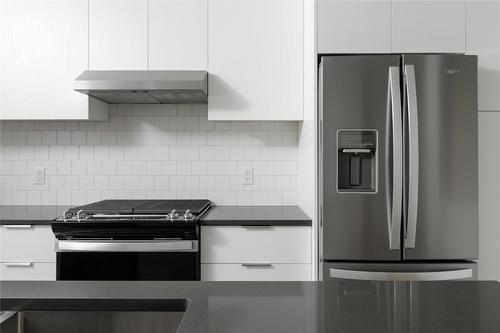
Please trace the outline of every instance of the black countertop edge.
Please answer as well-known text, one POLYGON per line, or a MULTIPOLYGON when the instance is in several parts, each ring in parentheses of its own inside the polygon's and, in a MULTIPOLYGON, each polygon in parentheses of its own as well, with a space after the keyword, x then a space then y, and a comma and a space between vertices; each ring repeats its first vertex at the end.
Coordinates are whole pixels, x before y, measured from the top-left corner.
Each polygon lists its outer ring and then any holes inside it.
POLYGON ((201 225, 212 226, 245 226, 243 225, 256 226, 266 225, 273 226, 312 226, 312 220, 297 206, 217 206, 212 208, 200 223, 201 225))
MULTIPOLYGON (((200 225, 213 226, 307 226, 312 226, 312 220, 297 206, 215 206, 200 220, 200 225)), ((60 216, 69 207, 65 206, 8 205, 0 205, 0 225, 17 225, 21 224, 40 225, 50 225, 51 221, 60 216)))

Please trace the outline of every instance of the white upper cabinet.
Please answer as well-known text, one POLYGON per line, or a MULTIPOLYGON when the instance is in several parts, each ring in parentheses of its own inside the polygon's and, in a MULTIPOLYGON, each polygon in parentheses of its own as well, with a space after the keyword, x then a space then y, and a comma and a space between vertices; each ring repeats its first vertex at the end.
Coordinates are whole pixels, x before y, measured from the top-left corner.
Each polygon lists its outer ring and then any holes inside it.
POLYGON ((479 67, 478 72, 478 106, 479 110, 500 111, 500 1, 467 1, 467 54, 477 54, 479 67))
POLYGON ((1 0, 0 8, 0 119, 45 119, 87 119, 102 120, 107 119, 107 106, 73 90, 73 81, 80 73, 88 68, 88 4, 87 0, 55 1, 33 0, 29 1, 9 0, 1 0), (97 112, 89 112, 89 103, 97 104, 97 112))
POLYGON ((317 8, 318 36, 318 53, 391 53, 391 1, 356 1, 318 0, 317 8))
POLYGON ((440 1, 404 0, 393 0, 392 5, 392 52, 398 53, 402 53, 406 52, 411 53, 423 52, 434 53, 465 53, 465 3, 463 0, 459 1, 449 0, 440 1))
POLYGON ((207 0, 149 0, 149 69, 154 70, 207 70, 207 0))
POLYGON ((93 70, 146 70, 148 67, 148 4, 147 0, 90 0, 89 7, 89 67, 93 70))
POLYGON ((272 0, 264 1, 242 0, 237 1, 209 0, 208 9, 208 36, 209 52, 208 59, 209 81, 208 116, 209 120, 303 120, 303 2, 299 0, 272 0))

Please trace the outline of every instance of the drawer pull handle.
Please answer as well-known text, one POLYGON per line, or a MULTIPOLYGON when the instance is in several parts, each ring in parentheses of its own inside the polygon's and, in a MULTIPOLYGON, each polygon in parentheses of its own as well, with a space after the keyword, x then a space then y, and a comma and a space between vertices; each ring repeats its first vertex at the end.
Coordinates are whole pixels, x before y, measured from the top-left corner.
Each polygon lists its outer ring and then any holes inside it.
POLYGON ((246 229, 270 229, 273 228, 269 225, 243 225, 242 227, 246 229))
POLYGON ((33 263, 31 262, 18 262, 16 263, 5 263, 5 266, 10 267, 31 267, 33 263))
POLYGON ((257 267, 272 267, 272 264, 270 263, 242 263, 241 265, 244 267, 248 268, 257 267))
POLYGON ((4 228, 11 229, 25 229, 30 228, 33 226, 31 225, 3 225, 4 228))

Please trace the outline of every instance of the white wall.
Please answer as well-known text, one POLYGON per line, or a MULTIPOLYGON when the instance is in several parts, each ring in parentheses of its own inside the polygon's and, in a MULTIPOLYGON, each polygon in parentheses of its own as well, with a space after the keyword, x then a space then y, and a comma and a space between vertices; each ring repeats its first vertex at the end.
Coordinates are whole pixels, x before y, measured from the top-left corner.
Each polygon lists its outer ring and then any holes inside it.
POLYGON ((113 105, 111 109, 109 122, 45 121, 2 121, 0 129, 0 204, 11 204, 76 205, 104 199, 117 198, 208 198, 221 205, 296 205, 298 201, 297 194, 297 172, 298 131, 296 122, 239 122, 207 121, 207 106, 175 105, 113 105), (241 185, 241 170, 244 166, 254 168, 254 185, 241 185), (34 167, 45 167, 46 181, 45 185, 34 185, 34 167))

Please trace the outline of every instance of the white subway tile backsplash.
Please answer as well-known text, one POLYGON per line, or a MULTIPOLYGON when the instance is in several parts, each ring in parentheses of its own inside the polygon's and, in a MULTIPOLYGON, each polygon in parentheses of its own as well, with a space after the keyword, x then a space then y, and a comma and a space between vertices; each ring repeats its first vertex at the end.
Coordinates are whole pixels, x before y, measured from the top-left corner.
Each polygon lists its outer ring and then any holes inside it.
POLYGON ((208 121, 206 106, 200 105, 111 105, 109 122, 67 121, 0 121, 0 204, 53 204, 76 205, 108 198, 208 198, 221 205, 288 205, 297 203, 297 150, 298 126, 296 122, 252 121, 246 122, 208 121), (42 185, 34 185, 34 167, 45 167, 46 183, 42 185), (254 177, 251 185, 242 185, 242 168, 252 168, 254 177))

